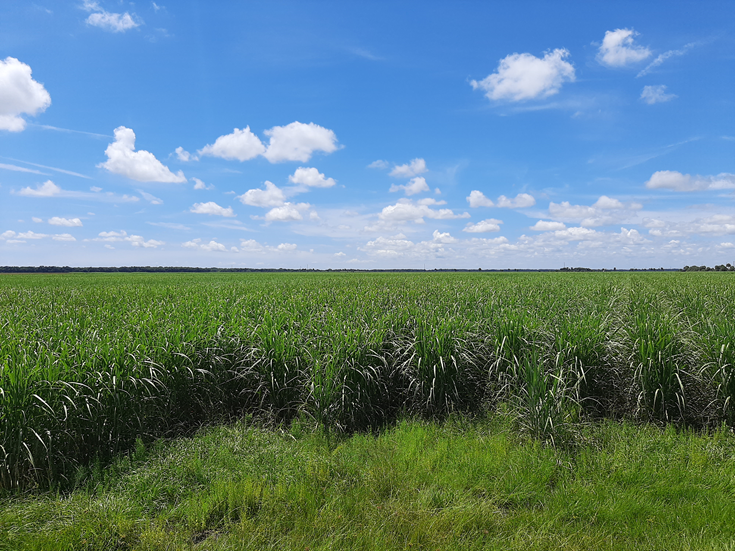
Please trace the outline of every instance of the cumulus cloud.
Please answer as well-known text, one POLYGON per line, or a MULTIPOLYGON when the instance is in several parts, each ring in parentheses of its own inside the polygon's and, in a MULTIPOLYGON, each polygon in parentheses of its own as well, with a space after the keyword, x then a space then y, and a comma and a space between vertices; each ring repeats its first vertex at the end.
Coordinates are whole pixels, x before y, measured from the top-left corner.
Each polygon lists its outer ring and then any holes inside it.
POLYGON ((49 224, 53 225, 71 227, 79 227, 83 226, 82 221, 78 218, 71 218, 53 217, 48 220, 49 224))
POLYGON ((395 177, 410 178, 428 172, 424 158, 417 158, 410 161, 410 163, 401 165, 396 165, 388 175, 395 177))
POLYGON ((266 149, 258 137, 251 131, 249 125, 246 128, 242 129, 235 128, 233 133, 221 136, 217 138, 214 144, 207 145, 202 149, 198 151, 199 155, 204 156, 212 156, 230 160, 247 161, 265 153, 266 149))
POLYGON ((283 205, 286 197, 283 191, 270 181, 265 181, 265 189, 251 189, 242 195, 237 197, 243 204, 260 207, 277 207, 283 205))
POLYGON ((415 177, 410 180, 408 184, 404 185, 398 185, 394 184, 390 186, 389 192, 394 192, 403 190, 407 196, 409 196, 424 192, 431 191, 424 177, 415 177))
POLYGON ((640 99, 650 105, 668 101, 677 97, 675 94, 666 94, 666 85, 650 85, 644 87, 641 94, 640 99))
POLYGON ((191 179, 195 182, 194 189, 197 190, 210 190, 214 189, 214 185, 209 185, 205 184, 201 179, 194 177, 191 179))
POLYGON ((573 205, 566 201, 559 203, 551 202, 549 206, 549 214, 554 218, 562 220, 579 221, 582 227, 595 227, 613 224, 636 217, 636 212, 643 207, 640 203, 633 202, 623 203, 619 200, 602 195, 592 206, 580 205, 573 205))
POLYGON ((225 208, 214 202, 207 202, 205 203, 196 203, 191 207, 190 212, 194 213, 228 217, 235 217, 232 207, 225 208))
POLYGON ((666 189, 674 191, 686 192, 712 190, 735 189, 735 174, 726 173, 722 173, 715 176, 705 176, 685 174, 675 171, 665 171, 656 171, 645 184, 648 189, 666 189))
POLYGON ((16 235, 20 239, 30 239, 35 240, 42 239, 48 237, 48 235, 46 234, 40 233, 36 233, 32 231, 27 231, 29 232, 23 232, 16 235))
POLYGON ((86 20, 87 24, 93 26, 112 32, 123 32, 139 26, 142 22, 134 15, 130 15, 127 11, 124 14, 108 12, 100 7, 97 1, 84 0, 83 9, 92 12, 86 20))
POLYGON ((200 238, 198 238, 184 243, 183 242, 182 247, 195 249, 199 249, 210 252, 226 252, 227 250, 226 246, 220 243, 215 240, 212 240, 208 243, 202 243, 200 238))
POLYGON ((99 167, 134 180, 144 182, 181 183, 187 181, 182 171, 174 174, 151 153, 144 150, 135 151, 135 132, 131 129, 121 126, 114 130, 115 141, 109 145, 105 151, 108 161, 96 165, 99 167))
POLYGON ((497 206, 501 208, 527 208, 536 204, 535 198, 529 194, 525 193, 520 193, 514 198, 510 199, 503 195, 500 196, 497 200, 497 206))
POLYGON ((63 234, 56 234, 52 236, 52 240, 59 241, 64 241, 69 242, 76 241, 76 238, 71 235, 72 234, 65 233, 63 234))
POLYGON ((466 199, 471 208, 486 207, 513 208, 511 209, 522 208, 526 208, 536 204, 536 200, 532 195, 525 193, 520 193, 514 198, 509 198, 501 194, 495 203, 481 192, 474 189, 466 199))
POLYGON ((90 239, 91 241, 102 242, 128 242, 137 248, 157 248, 165 244, 165 242, 151 239, 146 241, 141 235, 128 235, 125 230, 118 231, 100 232, 97 238, 90 239))
POLYGON ((184 150, 183 147, 177 147, 175 150, 177 157, 180 161, 187 162, 195 160, 199 158, 184 150))
POLYGON ((687 221, 678 221, 674 222, 656 219, 646 219, 643 225, 649 229, 649 234, 658 237, 685 237, 693 234, 697 234, 705 236, 711 236, 730 235, 735 234, 735 216, 723 214, 715 214, 710 216, 687 221))
POLYGON ((294 174, 289 176, 289 181, 298 185, 304 185, 310 187, 326 188, 334 186, 337 182, 332 178, 326 178, 323 173, 319 173, 316 168, 307 168, 301 167, 296 170, 294 174))
POLYGON ((386 169, 389 167, 389 163, 387 161, 383 160, 377 160, 367 165, 367 168, 376 169, 386 169))
POLYGON ((284 126, 276 126, 264 132, 270 139, 269 144, 263 156, 272 163, 287 161, 298 161, 305 162, 309 160, 314 152, 320 151, 328 154, 338 150, 336 135, 333 131, 313 123, 306 124, 296 121, 284 126))
POLYGON ((601 64, 612 67, 621 67, 644 60, 650 56, 651 52, 648 48, 634 44, 634 37, 639 34, 632 29, 617 29, 613 31, 606 31, 605 36, 598 52, 597 59, 601 64))
POLYGON ((395 205, 391 205, 384 207, 379 215, 380 220, 388 222, 407 222, 412 221, 418 223, 424 223, 424 218, 437 219, 446 219, 469 218, 469 213, 456 214, 450 209, 431 209, 428 202, 414 202, 409 199, 400 199, 395 205))
POLYGON ((482 233, 500 231, 500 226, 503 222, 499 220, 491 218, 482 221, 475 224, 468 223, 462 231, 472 233, 482 233))
POLYGON ((434 230, 432 237, 432 241, 435 243, 446 244, 450 244, 457 243, 458 239, 454 238, 449 232, 439 232, 438 230, 434 230))
POLYGON ((61 193, 61 188, 50 180, 48 180, 42 184, 37 185, 35 189, 28 187, 22 188, 18 193, 18 195, 30 197, 52 197, 61 193))
POLYGON ((566 229, 566 225, 562 222, 552 221, 538 220, 535 225, 530 227, 531 230, 543 232, 552 231, 560 231, 566 229))
POLYGON ((21 117, 24 114, 33 116, 44 111, 51 103, 51 98, 44 86, 33 79, 31 67, 15 58, 8 57, 0 61, 0 130, 7 130, 13 132, 22 131, 26 126, 26 121, 21 117))
POLYGON ((301 212, 308 209, 311 206, 307 203, 291 204, 293 203, 286 202, 281 206, 271 209, 265 216, 266 222, 277 222, 298 221, 303 219, 301 212))
POLYGON ((539 58, 527 53, 520 54, 516 53, 507 56, 500 61, 496 72, 479 81, 471 80, 472 89, 482 89, 489 99, 496 100, 520 101, 539 98, 545 98, 558 93, 565 81, 573 82, 575 78, 574 67, 564 59, 569 56, 569 51, 565 49, 557 49, 545 53, 544 58, 539 58))
POLYGON ((240 251, 246 253, 283 253, 292 252, 297 250, 297 245, 292 243, 282 243, 274 247, 262 244, 253 239, 249 239, 245 240, 241 240, 240 247, 240 251))
POLYGON ((482 192, 477 190, 473 190, 467 198, 466 198, 471 208, 486 207, 493 207, 494 205, 493 201, 486 197, 482 192))

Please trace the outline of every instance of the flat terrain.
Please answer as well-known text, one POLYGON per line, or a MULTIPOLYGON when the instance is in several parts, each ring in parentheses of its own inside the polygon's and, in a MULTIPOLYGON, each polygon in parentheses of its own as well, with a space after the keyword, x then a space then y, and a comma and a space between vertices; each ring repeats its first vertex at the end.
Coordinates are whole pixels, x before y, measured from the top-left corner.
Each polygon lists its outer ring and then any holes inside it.
POLYGON ((733 540, 733 443, 735 288, 733 273, 375 274, 109 274, 3 275, 0 280, 0 485, 5 496, 0 507, 0 547, 39 549, 181 548, 388 549, 412 548, 731 549, 733 540))

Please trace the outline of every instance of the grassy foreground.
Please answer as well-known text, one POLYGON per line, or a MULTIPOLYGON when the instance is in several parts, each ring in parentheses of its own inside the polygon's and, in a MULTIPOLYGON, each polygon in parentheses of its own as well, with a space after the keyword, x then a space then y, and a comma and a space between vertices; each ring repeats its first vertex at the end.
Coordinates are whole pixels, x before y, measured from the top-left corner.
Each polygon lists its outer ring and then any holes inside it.
POLYGON ((87 274, 3 276, 0 280, 0 490, 72 488, 77 469, 130 452, 139 438, 147 445, 158 439, 189 435, 194 428, 249 416, 286 423, 303 415, 332 432, 376 432, 405 415, 432 421, 456 412, 480 417, 505 402, 513 409, 525 432, 547 442, 563 443, 588 419, 625 419, 709 430, 724 423, 735 427, 735 275, 731 272, 680 274, 492 274, 476 273, 359 274, 87 274))
POLYGON ((108 550, 113 549, 312 549, 598 549, 735 550, 735 438, 727 428, 705 434, 606 421, 583 430, 577 448, 552 448, 518 435, 509 416, 497 414, 475 421, 452 418, 442 424, 407 420, 377 436, 365 434, 326 440, 324 434, 297 420, 289 430, 266 430, 245 422, 204 430, 195 437, 173 440, 147 449, 141 445, 109 467, 81 470, 74 493, 21 496, 0 499, 0 549, 108 550))

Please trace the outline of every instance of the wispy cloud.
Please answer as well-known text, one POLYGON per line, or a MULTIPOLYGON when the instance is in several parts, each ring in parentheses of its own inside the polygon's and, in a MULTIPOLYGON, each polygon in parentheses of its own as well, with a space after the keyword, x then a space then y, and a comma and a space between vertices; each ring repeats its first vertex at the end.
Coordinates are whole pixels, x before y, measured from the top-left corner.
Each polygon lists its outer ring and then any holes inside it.
POLYGON ((647 75, 669 58, 683 55, 696 46, 701 44, 697 42, 693 42, 685 45, 683 48, 675 50, 670 50, 659 55, 647 66, 637 74, 637 78, 647 75))
MULTIPOLYGON (((4 157, 3 158, 16 162, 18 162, 32 166, 43 168, 61 173, 78 177, 86 179, 92 179, 91 177, 75 172, 63 169, 16 159, 12 158, 4 157)), ((29 169, 24 169, 20 167, 10 168, 10 170, 18 170, 26 172, 32 172, 40 174, 46 174, 44 173, 29 169)), ((0 167, 4 168, 8 166, 14 166, 12 165, 1 165, 0 163, 0 167)))

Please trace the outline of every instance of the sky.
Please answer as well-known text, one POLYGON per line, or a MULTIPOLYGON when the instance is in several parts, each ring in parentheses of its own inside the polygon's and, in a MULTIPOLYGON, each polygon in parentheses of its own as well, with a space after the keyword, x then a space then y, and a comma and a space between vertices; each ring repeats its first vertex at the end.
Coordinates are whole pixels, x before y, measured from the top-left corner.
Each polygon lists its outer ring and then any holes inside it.
POLYGON ((735 263, 735 5, 732 1, 664 2, 331 2, 309 1, 232 2, 213 1, 9 0, 0 4, 0 265, 127 266, 177 266, 340 269, 442 268, 485 269, 582 267, 620 269, 735 263))

